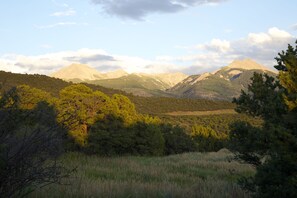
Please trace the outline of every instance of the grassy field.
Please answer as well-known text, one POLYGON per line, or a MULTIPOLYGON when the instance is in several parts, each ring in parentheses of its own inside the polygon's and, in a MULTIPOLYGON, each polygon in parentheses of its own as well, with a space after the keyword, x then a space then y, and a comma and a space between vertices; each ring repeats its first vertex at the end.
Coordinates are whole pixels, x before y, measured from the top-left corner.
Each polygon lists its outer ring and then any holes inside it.
POLYGON ((162 157, 118 157, 106 158, 94 156, 88 156, 78 153, 70 153, 65 155, 62 160, 66 167, 77 167, 77 171, 68 179, 63 181, 69 185, 51 185, 38 190, 29 196, 34 197, 115 197, 203 197, 218 197, 222 198, 226 197, 248 197, 250 196, 240 189, 236 183, 237 178, 241 175, 250 175, 255 172, 250 166, 227 161, 233 155, 224 149, 218 152, 208 153, 191 153, 162 157))
POLYGON ((234 109, 223 109, 219 110, 205 111, 176 111, 174 112, 166 113, 163 115, 178 116, 197 116, 212 115, 233 114, 237 114, 234 109))

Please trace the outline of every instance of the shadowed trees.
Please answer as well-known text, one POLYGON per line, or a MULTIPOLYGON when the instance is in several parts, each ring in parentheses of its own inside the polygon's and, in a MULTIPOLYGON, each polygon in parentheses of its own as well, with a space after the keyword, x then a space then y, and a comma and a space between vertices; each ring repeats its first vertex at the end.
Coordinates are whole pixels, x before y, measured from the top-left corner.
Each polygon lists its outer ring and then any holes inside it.
POLYGON ((49 98, 42 92, 35 92, 35 90, 25 86, 23 86, 11 90, 3 95, 0 101, 0 190, 0 195, 4 197, 10 197, 14 196, 21 197, 33 191, 37 188, 52 183, 59 183, 61 179, 69 174, 69 171, 67 170, 57 162, 58 157, 63 153, 62 142, 62 137, 65 131, 56 121, 56 113, 53 107, 46 102, 35 100, 34 94, 42 99, 49 98))
POLYGON ((254 177, 244 178, 240 181, 246 189, 252 192, 255 197, 296 197, 297 191, 297 102, 297 46, 294 47, 289 45, 287 51, 282 51, 276 59, 278 64, 275 68, 279 70, 278 81, 275 80, 265 75, 255 74, 249 87, 247 93, 243 91, 239 98, 234 100, 237 105, 236 111, 264 119, 263 127, 253 127, 246 123, 242 122, 236 123, 232 126, 232 130, 230 136, 230 148, 236 155, 237 159, 255 166, 257 171, 254 177))

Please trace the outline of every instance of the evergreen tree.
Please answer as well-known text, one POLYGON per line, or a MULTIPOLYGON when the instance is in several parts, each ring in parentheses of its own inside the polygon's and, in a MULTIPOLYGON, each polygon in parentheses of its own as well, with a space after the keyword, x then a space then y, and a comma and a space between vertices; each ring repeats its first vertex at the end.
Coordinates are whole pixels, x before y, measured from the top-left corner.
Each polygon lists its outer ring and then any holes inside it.
POLYGON ((109 97, 103 93, 98 91, 94 91, 90 88, 84 85, 80 84, 76 84, 67 87, 60 91, 60 95, 59 100, 57 104, 58 113, 58 121, 68 128, 70 136, 73 137, 76 143, 81 146, 85 146, 87 142, 88 129, 90 125, 94 124, 98 120, 103 119, 106 115, 111 113, 114 106, 112 105, 109 97))
POLYGON ((255 74, 248 89, 248 93, 243 92, 239 98, 233 101, 238 105, 236 111, 264 119, 264 123, 262 127, 253 127, 246 123, 235 123, 232 127, 230 138, 230 148, 236 155, 237 159, 251 164, 256 167, 257 172, 254 177, 242 179, 242 184, 249 190, 254 193, 254 197, 296 197, 297 191, 297 102, 297 45, 294 49, 290 44, 285 52, 279 53, 279 57, 276 58, 278 65, 274 67, 280 71, 278 76, 279 82, 266 75, 255 74))

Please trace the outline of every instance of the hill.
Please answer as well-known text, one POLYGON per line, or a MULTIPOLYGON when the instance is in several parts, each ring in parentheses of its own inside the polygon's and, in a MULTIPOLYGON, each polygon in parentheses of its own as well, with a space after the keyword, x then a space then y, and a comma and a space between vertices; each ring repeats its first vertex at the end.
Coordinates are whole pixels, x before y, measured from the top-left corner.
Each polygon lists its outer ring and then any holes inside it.
MULTIPOLYGON (((103 87, 98 85, 84 83, 88 86, 94 90, 99 90, 110 96, 114 94, 122 94, 128 96, 135 105, 138 112, 146 114, 159 114, 171 112, 176 111, 203 111, 210 110, 227 109, 231 109, 235 107, 232 103, 221 101, 213 101, 201 99, 185 99, 162 97, 151 97, 151 98, 136 96, 119 90, 108 88, 103 87)), ((33 87, 43 90, 52 94, 55 96, 59 96, 59 91, 65 87, 74 83, 70 82, 67 82, 60 79, 50 77, 43 75, 33 74, 35 75, 27 74, 17 74, 8 72, 0 71, 0 84, 4 91, 16 86, 26 84, 33 87)))
POLYGON ((230 100, 234 97, 238 97, 242 89, 246 90, 252 76, 254 72, 262 73, 266 73, 272 76, 277 76, 274 72, 250 59, 246 59, 241 61, 239 60, 234 61, 229 65, 211 73, 206 73, 199 75, 194 75, 190 76, 175 86, 167 90, 170 93, 180 97, 193 98, 202 98, 220 100, 230 100))

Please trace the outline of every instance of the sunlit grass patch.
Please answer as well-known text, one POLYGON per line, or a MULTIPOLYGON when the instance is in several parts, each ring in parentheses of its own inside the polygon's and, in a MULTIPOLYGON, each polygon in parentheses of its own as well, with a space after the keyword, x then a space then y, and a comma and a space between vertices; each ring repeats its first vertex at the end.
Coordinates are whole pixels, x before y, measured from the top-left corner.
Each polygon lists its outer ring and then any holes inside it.
POLYGON ((236 183, 237 178, 242 175, 252 175, 254 172, 253 167, 235 162, 229 162, 228 158, 232 156, 230 152, 223 150, 218 152, 204 153, 190 153, 161 157, 143 157, 137 156, 115 157, 108 158, 106 157, 88 156, 80 153, 70 153, 65 155, 62 160, 65 165, 71 167, 77 167, 77 172, 65 182, 71 185, 52 185, 34 192, 30 197, 249 197, 236 183))

